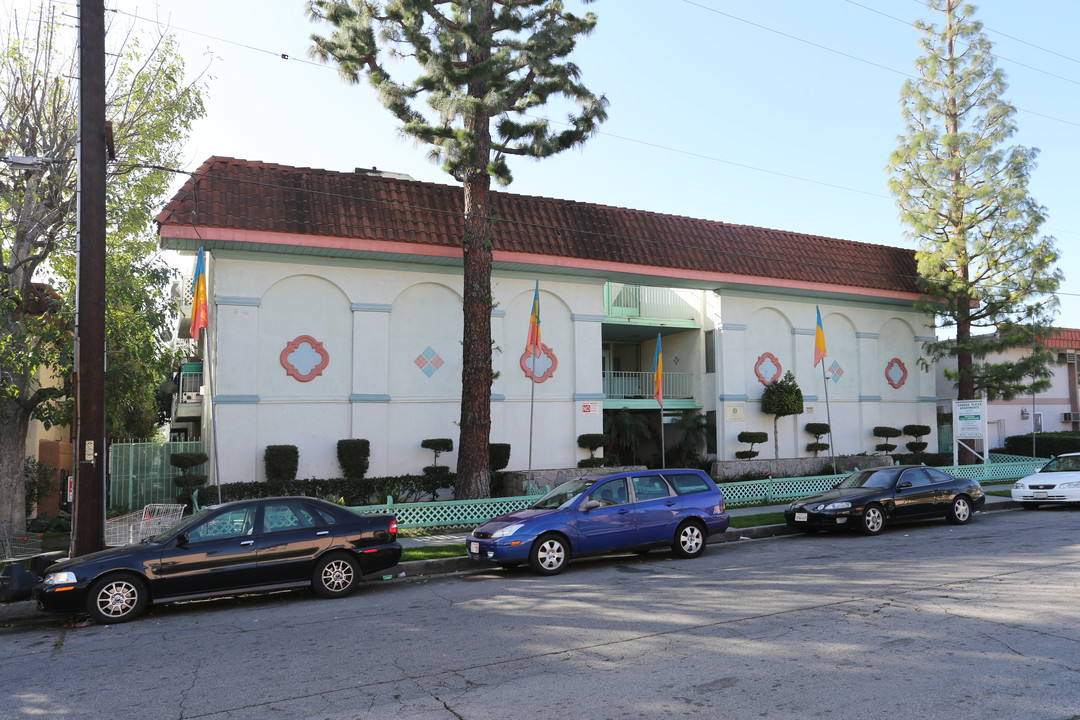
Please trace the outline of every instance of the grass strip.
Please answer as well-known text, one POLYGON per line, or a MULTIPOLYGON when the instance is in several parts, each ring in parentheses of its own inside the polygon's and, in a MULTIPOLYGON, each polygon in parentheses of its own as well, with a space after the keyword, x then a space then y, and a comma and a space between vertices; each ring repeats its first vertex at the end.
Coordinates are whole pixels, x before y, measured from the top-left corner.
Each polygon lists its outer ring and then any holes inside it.
POLYGON ((464 543, 456 544, 438 545, 403 548, 402 555, 400 561, 404 562, 445 558, 466 556, 466 547, 464 543))

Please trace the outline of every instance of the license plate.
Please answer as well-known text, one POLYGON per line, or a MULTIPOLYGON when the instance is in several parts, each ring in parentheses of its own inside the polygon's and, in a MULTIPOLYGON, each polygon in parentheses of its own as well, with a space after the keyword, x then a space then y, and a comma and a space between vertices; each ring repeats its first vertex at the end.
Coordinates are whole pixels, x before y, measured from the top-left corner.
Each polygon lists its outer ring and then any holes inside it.
POLYGON ((1036 499, 1046 499, 1047 497, 1047 492, 1034 491, 1033 496, 1036 499))
POLYGON ((808 518, 807 512, 797 512, 794 517, 796 522, 806 522, 808 518))
POLYGON ((474 554, 479 554, 479 542, 470 542, 470 552, 474 554))

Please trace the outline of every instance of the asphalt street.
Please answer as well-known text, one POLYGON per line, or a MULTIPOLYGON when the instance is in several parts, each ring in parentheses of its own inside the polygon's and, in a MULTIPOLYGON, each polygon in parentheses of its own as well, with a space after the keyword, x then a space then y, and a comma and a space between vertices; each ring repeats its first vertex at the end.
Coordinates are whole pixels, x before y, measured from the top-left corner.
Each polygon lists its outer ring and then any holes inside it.
POLYGON ((699 560, 678 560, 666 552, 579 561, 558 577, 540 578, 524 570, 489 570, 370 583, 346 600, 322 601, 305 592, 164 606, 125 626, 77 625, 59 620, 0 628, 0 718, 221 718, 399 718, 443 720, 502 718, 647 718, 676 717, 1044 719, 1080 718, 1080 607, 1073 601, 1080 578, 1080 543, 1076 539, 1078 510, 982 512, 966 527, 931 521, 894 527, 874 538, 854 534, 794 535, 712 545, 699 560))

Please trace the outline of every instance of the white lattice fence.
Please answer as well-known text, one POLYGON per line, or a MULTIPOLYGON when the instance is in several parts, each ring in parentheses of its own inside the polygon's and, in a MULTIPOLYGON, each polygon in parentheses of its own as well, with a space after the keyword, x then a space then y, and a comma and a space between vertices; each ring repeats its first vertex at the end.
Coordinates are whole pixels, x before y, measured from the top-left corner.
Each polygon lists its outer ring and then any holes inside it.
POLYGON ((509 498, 499 498, 459 501, 407 503, 395 504, 391 498, 388 504, 353 507, 354 511, 362 513, 392 513, 396 515, 399 527, 406 529, 469 525, 476 525, 493 517, 525 508, 537 499, 541 495, 532 495, 509 498))

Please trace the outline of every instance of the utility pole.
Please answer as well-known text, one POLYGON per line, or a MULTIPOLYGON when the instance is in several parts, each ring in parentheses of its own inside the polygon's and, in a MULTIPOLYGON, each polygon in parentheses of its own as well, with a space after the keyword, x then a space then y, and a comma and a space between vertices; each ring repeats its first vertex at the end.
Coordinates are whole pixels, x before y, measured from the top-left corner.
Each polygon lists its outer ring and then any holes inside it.
POLYGON ((71 556, 76 557, 104 548, 106 451, 104 419, 106 190, 105 50, 104 0, 79 0, 79 76, 78 227, 75 334, 75 405, 76 441, 74 451, 75 489, 71 556))

